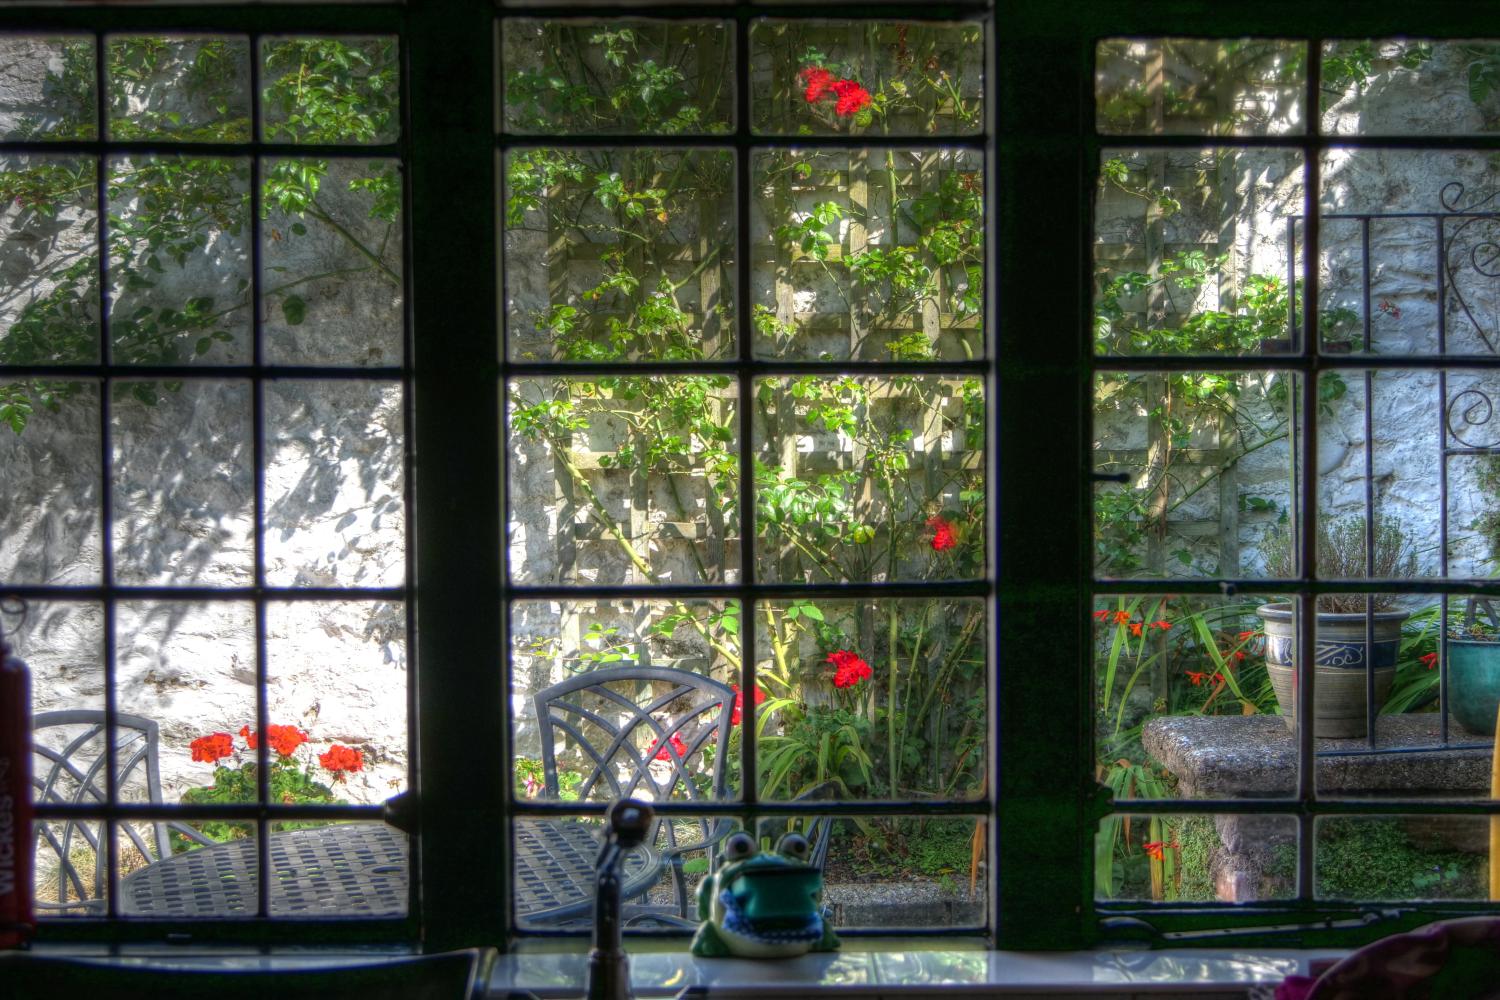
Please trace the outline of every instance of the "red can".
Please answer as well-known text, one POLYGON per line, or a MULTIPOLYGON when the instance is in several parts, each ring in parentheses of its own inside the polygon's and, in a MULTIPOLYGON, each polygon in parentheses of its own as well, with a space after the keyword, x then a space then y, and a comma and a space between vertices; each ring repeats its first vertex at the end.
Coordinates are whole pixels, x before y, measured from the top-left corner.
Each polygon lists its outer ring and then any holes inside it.
POLYGON ((33 874, 31 710, 30 677, 25 663, 16 657, 0 632, 0 948, 15 948, 25 943, 35 928, 33 901, 34 883, 33 874))

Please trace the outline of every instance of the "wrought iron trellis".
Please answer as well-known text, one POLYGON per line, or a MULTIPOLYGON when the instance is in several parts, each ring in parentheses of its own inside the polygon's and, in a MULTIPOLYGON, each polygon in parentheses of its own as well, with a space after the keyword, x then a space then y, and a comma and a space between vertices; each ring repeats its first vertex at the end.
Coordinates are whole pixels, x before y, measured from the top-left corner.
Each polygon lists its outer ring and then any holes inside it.
MULTIPOLYGON (((1489 280, 1500 291, 1500 211, 1481 209, 1500 198, 1500 191, 1465 203, 1466 187, 1461 181, 1449 181, 1439 189, 1440 212, 1321 213, 1320 221, 1358 223, 1361 319, 1360 350, 1368 356, 1373 348, 1372 321, 1377 305, 1372 294, 1371 229, 1382 220, 1400 219, 1432 226, 1437 292, 1436 356, 1448 356, 1450 301, 1490 354, 1500 353, 1500 314, 1495 327, 1489 329, 1475 311, 1479 306, 1473 284, 1489 280)), ((1464 436, 1494 419, 1496 405, 1487 390, 1469 386, 1449 396, 1449 369, 1440 366, 1436 372, 1439 426, 1438 537, 1440 580, 1449 578, 1449 463, 1452 458, 1500 456, 1500 433, 1479 444, 1464 436)), ((1447 654, 1449 602, 1445 594, 1440 601, 1438 684, 1439 742, 1429 745, 1382 747, 1377 744, 1375 681, 1374 600, 1365 603, 1365 669, 1366 749, 1316 749, 1318 758, 1429 752, 1435 749, 1485 749, 1491 742, 1452 742, 1449 731, 1449 658, 1447 654)), ((1376 506, 1373 411, 1374 371, 1366 366, 1362 372, 1364 542, 1366 571, 1375 565, 1376 506)), ((1289 326, 1292 350, 1301 349, 1297 297, 1297 230, 1304 217, 1296 214, 1288 219, 1286 236, 1289 298, 1289 326)), ((1294 405, 1290 423, 1294 438, 1298 430, 1294 405)), ((1298 495, 1294 462, 1292 493, 1298 495)))

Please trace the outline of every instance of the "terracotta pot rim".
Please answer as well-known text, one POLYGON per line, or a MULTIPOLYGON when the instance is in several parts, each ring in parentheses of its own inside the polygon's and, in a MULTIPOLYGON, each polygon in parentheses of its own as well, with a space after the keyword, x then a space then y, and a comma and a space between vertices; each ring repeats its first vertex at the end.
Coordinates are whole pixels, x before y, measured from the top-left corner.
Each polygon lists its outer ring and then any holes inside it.
MULTIPOLYGON (((1287 621, 1292 619, 1294 614, 1293 604, 1286 602, 1273 602, 1259 606, 1256 610, 1256 614, 1263 619, 1287 621)), ((1343 612, 1317 611, 1317 619, 1335 622, 1344 621, 1360 621, 1366 618, 1367 612, 1343 612)), ((1372 614, 1376 621, 1403 621, 1411 616, 1410 612, 1402 610, 1377 611, 1372 614)))

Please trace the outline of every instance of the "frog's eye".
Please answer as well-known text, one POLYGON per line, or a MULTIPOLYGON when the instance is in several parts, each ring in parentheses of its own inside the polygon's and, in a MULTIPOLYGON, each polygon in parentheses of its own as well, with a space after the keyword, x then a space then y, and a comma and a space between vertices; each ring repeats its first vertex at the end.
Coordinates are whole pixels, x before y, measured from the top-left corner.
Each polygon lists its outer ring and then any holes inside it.
POLYGON ((811 848, 805 837, 792 831, 782 836, 778 842, 776 852, 781 855, 799 861, 806 861, 810 854, 811 848))
POLYGON ((730 836, 725 843, 724 854, 728 861, 733 862, 743 861, 754 856, 757 852, 757 847, 753 838, 747 833, 740 831, 730 836))

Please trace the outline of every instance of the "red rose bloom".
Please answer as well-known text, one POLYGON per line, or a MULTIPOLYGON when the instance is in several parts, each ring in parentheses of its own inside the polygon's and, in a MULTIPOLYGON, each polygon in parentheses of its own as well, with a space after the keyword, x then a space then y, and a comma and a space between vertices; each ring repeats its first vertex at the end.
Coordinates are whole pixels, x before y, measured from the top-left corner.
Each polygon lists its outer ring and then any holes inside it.
MULTIPOLYGON (((267 727, 269 745, 282 757, 289 757, 309 738, 307 734, 294 726, 284 726, 272 724, 267 727)), ((258 746, 258 733, 251 732, 247 726, 241 728, 240 734, 245 740, 248 747, 255 750, 258 746)))
POLYGON ((319 762, 322 767, 336 774, 339 780, 343 780, 342 772, 348 772, 359 771, 363 769, 362 752, 358 749, 337 744, 333 744, 327 752, 319 756, 319 762))
POLYGON ((672 750, 679 759, 685 759, 688 753, 688 749, 680 736, 674 733, 669 740, 670 750, 665 746, 658 750, 659 741, 653 740, 645 752, 649 755, 654 752, 654 760, 670 760, 672 750))
POLYGON ((838 688, 852 687, 874 675, 870 665, 856 654, 846 650, 840 650, 829 654, 825 661, 835 664, 836 668, 833 684, 838 688))
POLYGON ((830 85, 837 98, 835 113, 840 116, 851 116, 869 106, 871 99, 870 93, 856 82, 849 80, 837 80, 830 85))
POLYGON ((805 100, 809 103, 815 102, 825 94, 831 92, 833 80, 831 72, 820 67, 810 66, 803 69, 799 74, 799 78, 805 86, 805 100))
POLYGON ((927 526, 933 528, 935 532, 931 545, 934 551, 942 551, 957 546, 957 541, 951 523, 939 516, 934 516, 926 521, 927 526))
MULTIPOLYGON (((735 694, 731 715, 731 725, 739 725, 742 721, 742 711, 744 703, 742 691, 735 685, 730 685, 735 694)), ((754 704, 759 705, 765 701, 766 695, 764 691, 757 686, 754 693, 754 704)))
POLYGON ((217 732, 194 740, 190 744, 192 760, 211 763, 230 755, 233 751, 233 743, 231 734, 217 732))

